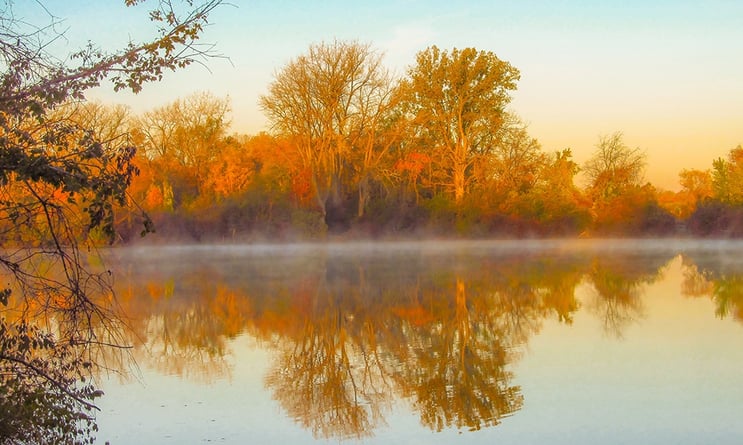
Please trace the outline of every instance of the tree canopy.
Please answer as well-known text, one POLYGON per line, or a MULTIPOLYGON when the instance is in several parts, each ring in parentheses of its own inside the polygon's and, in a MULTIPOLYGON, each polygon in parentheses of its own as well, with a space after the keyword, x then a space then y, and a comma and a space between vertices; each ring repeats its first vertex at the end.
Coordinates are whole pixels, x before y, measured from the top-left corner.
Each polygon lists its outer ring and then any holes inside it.
MULTIPOLYGON (((342 206, 345 182, 365 182, 378 161, 376 146, 378 131, 389 108, 392 90, 390 76, 381 64, 381 56, 367 44, 335 41, 329 44, 323 43, 310 46, 307 53, 290 62, 278 72, 269 87, 269 93, 260 99, 261 106, 277 131, 293 140, 303 166, 309 173, 318 206, 329 222, 342 206)), ((359 212, 363 214, 363 203, 359 212)))
POLYGON ((427 148, 435 162, 441 169, 441 181, 452 192, 456 202, 461 203, 473 177, 474 164, 496 150, 501 140, 506 121, 506 106, 510 101, 509 91, 516 90, 516 82, 520 76, 519 71, 507 62, 501 60, 492 52, 466 48, 462 50, 454 48, 451 52, 432 46, 417 54, 416 63, 409 69, 407 78, 403 82, 404 108, 411 118, 418 144, 427 148))
POLYGON ((589 185, 597 195, 606 198, 619 195, 629 187, 640 185, 643 180, 646 161, 646 154, 638 148, 631 148, 624 143, 622 132, 617 132, 607 136, 603 136, 599 139, 592 157, 585 163, 583 170, 589 182, 589 185))

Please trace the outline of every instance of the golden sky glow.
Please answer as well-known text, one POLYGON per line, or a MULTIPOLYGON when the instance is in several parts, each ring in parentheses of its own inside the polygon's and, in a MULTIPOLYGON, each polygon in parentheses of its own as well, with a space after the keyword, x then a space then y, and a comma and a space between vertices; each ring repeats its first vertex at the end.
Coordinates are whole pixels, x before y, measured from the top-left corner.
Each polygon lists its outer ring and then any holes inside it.
MULTIPOLYGON (((137 113, 204 89, 232 99, 233 131, 252 134, 266 129, 266 120, 257 106, 258 97, 265 92, 274 72, 313 43, 336 39, 366 41, 385 53, 386 66, 401 75, 414 60, 415 53, 433 44, 442 48, 469 47, 492 51, 521 70, 522 77, 511 108, 530 124, 530 130, 547 152, 571 147, 578 163, 587 160, 599 136, 621 131, 627 144, 645 149, 648 155, 647 179, 662 188, 678 189, 678 172, 684 168, 709 168, 712 161, 743 142, 743 83, 740 79, 743 66, 743 3, 732 1, 560 1, 496 2, 391 1, 359 2, 251 1, 237 0, 215 12, 203 40, 217 43, 219 51, 231 60, 211 60, 207 69, 198 66, 167 76, 161 84, 147 86, 139 96, 96 92, 93 97, 129 104, 137 113)), ((123 1, 102 3, 51 1, 46 7, 69 26, 66 44, 72 50, 88 39, 113 48, 148 31, 144 25, 147 5, 125 9, 123 1)), ((44 18, 44 12, 37 7, 15 5, 25 19, 44 18)))

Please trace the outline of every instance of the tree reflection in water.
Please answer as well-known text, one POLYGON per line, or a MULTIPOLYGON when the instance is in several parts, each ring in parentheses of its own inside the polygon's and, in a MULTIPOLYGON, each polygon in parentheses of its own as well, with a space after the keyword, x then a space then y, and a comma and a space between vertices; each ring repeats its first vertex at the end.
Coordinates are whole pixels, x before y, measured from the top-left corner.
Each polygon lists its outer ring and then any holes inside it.
POLYGON ((403 272, 376 262, 367 263, 349 258, 328 258, 325 263, 326 271, 317 284, 310 311, 292 310, 286 313, 298 318, 287 324, 304 328, 281 336, 275 343, 280 352, 274 371, 265 379, 276 398, 292 416, 319 436, 359 437, 369 435, 384 419, 383 413, 397 397, 407 398, 420 414, 422 423, 436 431, 450 426, 476 428, 498 424, 498 419, 518 409, 522 402, 519 388, 510 386, 511 374, 505 370, 508 360, 508 350, 517 345, 511 340, 522 337, 506 331, 511 313, 496 311, 499 292, 486 286, 487 280, 476 277, 478 289, 468 296, 468 278, 450 270, 418 267, 403 272))
POLYGON ((435 431, 451 428, 475 430, 496 425, 523 406, 521 388, 513 383, 512 365, 547 318, 570 325, 581 304, 576 297, 576 287, 587 282, 595 290, 590 309, 617 336, 628 323, 642 315, 643 287, 657 279, 674 252, 642 254, 556 249, 458 253, 412 250, 357 252, 353 249, 314 248, 304 252, 283 252, 279 249, 261 254, 212 255, 207 251, 192 252, 196 257, 153 268, 145 263, 129 262, 130 278, 120 294, 132 321, 134 336, 149 355, 140 355, 140 362, 170 373, 187 374, 195 369, 213 377, 230 371, 226 364, 227 340, 246 332, 274 351, 274 361, 264 383, 288 415, 319 438, 360 438, 373 435, 397 400, 406 400, 424 425, 435 431))
POLYGON ((682 256, 683 276, 682 293, 687 296, 694 297, 707 297, 714 301, 716 308, 716 315, 720 318, 731 316, 743 323, 743 262, 739 256, 732 257, 723 252, 703 250, 692 250, 682 256))
POLYGON ((625 255, 611 256, 599 256, 592 260, 586 278, 593 288, 595 298, 590 308, 603 322, 605 331, 620 338, 624 329, 633 322, 643 317, 643 310, 642 297, 644 293, 644 288, 661 278, 663 267, 670 261, 670 256, 647 256, 630 253, 625 255))
POLYGON ((496 425, 501 417, 508 415, 521 407, 522 403, 520 388, 509 385, 512 375, 505 368, 510 358, 508 352, 514 345, 510 343, 513 337, 507 330, 507 322, 497 313, 486 309, 492 302, 493 295, 468 295, 465 280, 457 275, 454 285, 440 294, 431 294, 426 296, 434 310, 434 320, 424 325, 408 325, 402 320, 401 330, 408 334, 403 344, 407 346, 397 358, 400 363, 392 377, 399 387, 403 396, 410 399, 416 410, 420 412, 422 424, 439 432, 445 427, 479 429, 484 426, 496 425))
POLYGON ((201 268, 184 275, 163 274, 158 268, 146 272, 149 276, 145 282, 141 281, 143 270, 138 268, 130 268, 119 276, 119 281, 126 284, 117 291, 120 303, 128 317, 130 344, 134 345, 133 353, 137 363, 150 365, 165 375, 179 375, 203 382, 209 382, 230 372, 225 357, 227 353, 227 340, 235 337, 245 329, 249 312, 249 298, 242 294, 237 294, 221 282, 219 271, 208 268, 201 268))

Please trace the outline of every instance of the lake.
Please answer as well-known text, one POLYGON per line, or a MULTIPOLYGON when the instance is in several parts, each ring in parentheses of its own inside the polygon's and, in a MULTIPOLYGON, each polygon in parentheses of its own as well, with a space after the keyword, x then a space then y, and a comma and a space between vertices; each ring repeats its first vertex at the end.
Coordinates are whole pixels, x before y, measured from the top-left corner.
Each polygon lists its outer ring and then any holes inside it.
POLYGON ((618 241, 450 241, 285 245, 129 247, 111 250, 107 264, 115 270, 115 288, 129 325, 134 365, 103 379, 104 398, 100 402, 98 442, 116 444, 286 443, 473 444, 512 443, 524 444, 739 443, 743 435, 743 385, 737 386, 743 366, 743 243, 726 241, 656 240, 618 241))

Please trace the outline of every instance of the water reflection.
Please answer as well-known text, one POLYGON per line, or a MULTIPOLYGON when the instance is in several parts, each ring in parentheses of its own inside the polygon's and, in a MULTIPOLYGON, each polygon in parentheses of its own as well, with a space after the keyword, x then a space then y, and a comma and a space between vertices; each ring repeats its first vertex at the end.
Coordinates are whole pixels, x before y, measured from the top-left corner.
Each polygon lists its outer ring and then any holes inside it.
MULTIPOLYGON (((162 249, 158 251, 123 250, 114 252, 126 272, 118 277, 119 295, 129 315, 139 363, 165 372, 207 381, 229 373, 226 358, 228 340, 247 332, 274 352, 272 365, 264 384, 288 416, 320 438, 361 438, 375 434, 399 399, 405 401, 420 418, 421 424, 435 431, 451 428, 475 430, 496 425, 523 407, 522 389, 514 383, 513 367, 531 337, 539 332, 545 320, 552 319, 570 325, 582 304, 600 321, 608 334, 620 336, 627 326, 642 319, 645 288, 663 276, 665 265, 679 254, 673 249, 605 251, 560 245, 542 249, 510 249, 428 250, 421 246, 395 249, 307 247, 298 250, 266 249, 162 249), (592 298, 581 303, 575 296, 578 286, 590 286, 592 298)), ((705 257, 683 254, 684 282, 681 294, 711 297, 718 303, 718 315, 732 314, 743 321, 743 269, 705 257)))
POLYGON ((716 304, 716 315, 721 318, 731 316, 743 323, 743 259, 738 255, 731 256, 722 251, 695 250, 685 253, 682 258, 684 280, 682 294, 692 297, 708 297, 716 304))
POLYGON ((668 255, 648 255, 641 252, 626 252, 622 255, 598 256, 593 259, 585 275, 586 280, 592 287, 594 298, 590 305, 591 311, 602 321, 606 333, 619 337, 627 326, 644 317, 644 310, 642 300, 646 287, 661 279, 663 268, 669 261, 668 255))

